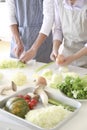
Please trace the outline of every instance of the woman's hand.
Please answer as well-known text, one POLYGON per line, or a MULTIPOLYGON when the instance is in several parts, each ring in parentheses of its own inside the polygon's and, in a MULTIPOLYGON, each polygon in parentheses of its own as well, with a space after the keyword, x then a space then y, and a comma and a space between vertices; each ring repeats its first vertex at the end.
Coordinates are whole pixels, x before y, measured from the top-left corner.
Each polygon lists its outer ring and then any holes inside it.
POLYGON ((21 62, 25 63, 34 58, 35 56, 37 51, 33 48, 30 49, 21 56, 20 59, 21 62))
POLYGON ((53 49, 51 53, 50 58, 51 60, 56 61, 56 59, 58 55, 58 51, 61 44, 61 41, 57 40, 54 40, 53 43, 53 49))
POLYGON ((68 65, 74 61, 74 56, 73 55, 65 57, 62 55, 58 55, 56 59, 56 63, 61 66, 65 66, 68 65))
POLYGON ((51 53, 50 58, 52 61, 56 61, 57 56, 58 54, 58 50, 56 49, 57 50, 53 50, 51 53))
POLYGON ((14 53, 17 58, 19 58, 23 52, 24 51, 24 47, 22 42, 18 43, 17 43, 14 49, 14 53))
POLYGON ((61 54, 59 54, 56 58, 56 63, 59 65, 63 64, 65 61, 65 57, 61 54))

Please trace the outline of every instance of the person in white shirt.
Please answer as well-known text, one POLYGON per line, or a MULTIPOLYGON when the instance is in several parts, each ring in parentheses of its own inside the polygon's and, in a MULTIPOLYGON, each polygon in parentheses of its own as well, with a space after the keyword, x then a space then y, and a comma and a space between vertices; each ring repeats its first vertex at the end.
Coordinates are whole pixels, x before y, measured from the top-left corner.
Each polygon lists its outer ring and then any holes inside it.
POLYGON ((87 0, 54 0, 55 2, 54 9, 55 7, 55 25, 53 31, 53 39, 54 43, 53 44, 53 50, 50 57, 51 57, 52 60, 56 60, 56 62, 59 66, 63 66, 71 64, 76 66, 87 67, 87 0), (63 45, 62 46, 62 47, 59 46, 63 45))
POLYGON ((11 57, 20 58, 20 62, 21 61, 25 63, 33 58, 34 58, 38 61, 42 62, 46 62, 46 63, 51 61, 50 56, 50 54, 52 50, 52 35, 51 31, 53 23, 54 11, 53 4, 53 0, 6 0, 9 14, 9 24, 11 28, 12 35, 11 48, 11 54, 10 52, 11 57), (42 47, 41 45, 42 43, 42 47))

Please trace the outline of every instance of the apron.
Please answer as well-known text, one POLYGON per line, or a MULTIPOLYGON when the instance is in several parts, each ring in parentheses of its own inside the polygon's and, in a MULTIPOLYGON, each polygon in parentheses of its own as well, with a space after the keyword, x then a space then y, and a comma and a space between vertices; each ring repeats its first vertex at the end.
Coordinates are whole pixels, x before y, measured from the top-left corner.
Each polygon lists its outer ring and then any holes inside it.
MULTIPOLYGON (((36 39, 39 33, 43 20, 43 0, 14 0, 16 9, 16 16, 17 22, 19 29, 20 36, 24 44, 24 48, 26 52, 32 45, 36 39)), ((44 62, 46 63, 51 61, 50 58, 50 54, 52 50, 52 34, 51 32, 48 38, 47 36, 47 38, 40 48, 39 49, 37 53, 37 54, 34 59, 35 59, 40 62, 44 62)), ((11 54, 10 52, 11 57, 15 57, 12 50, 13 50, 13 49, 16 44, 14 39, 12 37, 11 46, 11 54)))
MULTIPOLYGON (((56 4, 59 4, 59 11, 61 23, 63 34, 64 39, 63 40, 63 47, 61 53, 65 56, 67 56, 71 55, 75 53, 84 47, 85 43, 87 43, 87 2, 85 2, 85 3, 81 10, 70 10, 64 7, 63 2, 63 0, 59 0, 59 3, 56 4)), ((85 67, 86 65, 87 67, 87 55, 85 56, 84 56, 73 62, 72 65, 85 67)))

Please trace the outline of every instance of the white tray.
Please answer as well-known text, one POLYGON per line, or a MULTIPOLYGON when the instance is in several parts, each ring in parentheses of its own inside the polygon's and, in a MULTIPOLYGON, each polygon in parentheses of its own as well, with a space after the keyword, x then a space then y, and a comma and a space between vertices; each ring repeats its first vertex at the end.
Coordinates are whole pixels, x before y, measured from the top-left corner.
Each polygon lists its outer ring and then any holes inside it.
MULTIPOLYGON (((10 96, 6 98, 1 101, 0 102, 0 113, 9 118, 15 121, 21 125, 31 129, 32 130, 48 130, 48 129, 45 129, 31 123, 27 121, 26 120, 16 116, 2 109, 3 108, 5 104, 8 99, 15 96, 19 94, 23 94, 24 95, 28 93, 28 92, 32 92, 33 90, 33 88, 26 88, 23 90, 19 91, 13 95, 10 96)), ((74 112, 73 112, 65 119, 59 123, 58 124, 55 128, 49 129, 49 130, 57 130, 68 121, 69 121, 70 118, 74 116, 75 116, 76 112, 78 112, 79 108, 80 110, 81 104, 81 103, 73 99, 71 99, 60 94, 57 93, 59 92, 54 91, 51 89, 47 90, 46 90, 49 97, 56 99, 61 102, 65 104, 69 105, 76 108, 74 112)))

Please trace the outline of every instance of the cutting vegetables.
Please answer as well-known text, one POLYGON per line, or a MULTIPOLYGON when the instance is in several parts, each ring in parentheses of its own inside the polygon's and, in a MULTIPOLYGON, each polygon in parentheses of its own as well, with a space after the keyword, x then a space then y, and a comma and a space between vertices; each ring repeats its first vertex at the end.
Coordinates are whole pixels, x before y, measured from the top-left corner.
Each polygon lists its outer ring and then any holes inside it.
MULTIPOLYGON (((9 20, 8 23, 10 28, 11 34, 11 40, 9 41, 10 53, 10 58, 4 58, 4 55, 1 55, 2 59, 0 59, 0 119, 5 121, 4 117, 7 118, 6 122, 8 121, 13 124, 16 122, 19 125, 23 126, 25 130, 87 130, 87 67, 87 0, 6 0, 7 11, 9 20)), ((9 129, 16 130, 16 124, 13 129, 10 125, 5 129, 9 129)), ((0 44, 1 42, 1 36, 0 38, 0 44)), ((4 28, 6 30, 5 25, 4 28)), ((1 10, 1 5, 0 9, 1 10)))

